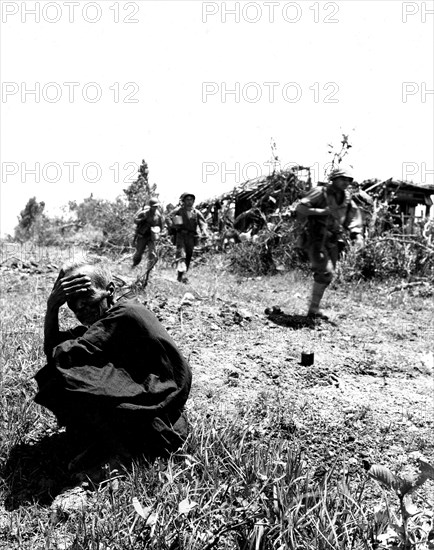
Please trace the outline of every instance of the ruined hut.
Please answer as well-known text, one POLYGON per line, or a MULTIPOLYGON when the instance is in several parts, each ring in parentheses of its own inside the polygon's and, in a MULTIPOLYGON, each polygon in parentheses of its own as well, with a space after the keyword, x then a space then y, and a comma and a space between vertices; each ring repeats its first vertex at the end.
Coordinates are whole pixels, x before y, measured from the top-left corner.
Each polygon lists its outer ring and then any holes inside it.
POLYGON ((220 232, 230 229, 234 229, 240 232, 260 230, 266 223, 269 216, 279 214, 312 187, 310 169, 302 166, 297 166, 287 170, 277 171, 267 176, 263 176, 244 182, 230 191, 214 198, 201 202, 198 207, 209 221, 212 228, 220 232))
POLYGON ((395 206, 396 216, 401 218, 405 222, 417 218, 429 217, 431 208, 433 204, 432 197, 434 194, 434 185, 417 185, 411 182, 390 178, 384 181, 372 183, 373 182, 363 182, 362 187, 365 191, 382 201, 386 202, 392 206, 395 206))

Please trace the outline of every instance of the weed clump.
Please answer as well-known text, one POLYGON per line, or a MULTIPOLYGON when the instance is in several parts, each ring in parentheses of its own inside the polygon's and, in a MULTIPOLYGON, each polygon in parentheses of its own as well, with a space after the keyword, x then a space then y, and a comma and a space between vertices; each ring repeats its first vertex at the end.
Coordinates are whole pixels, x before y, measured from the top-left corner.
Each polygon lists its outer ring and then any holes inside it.
MULTIPOLYGON (((387 232, 379 231, 366 237, 364 246, 358 250, 348 242, 341 258, 339 271, 340 279, 345 281, 405 279, 423 277, 434 280, 434 247, 422 232, 408 236, 393 229, 387 232)), ((292 220, 280 224, 273 229, 266 229, 258 233, 252 240, 236 245, 229 253, 231 270, 241 275, 263 275, 296 269, 308 270, 308 255, 298 246, 301 229, 297 221, 292 220)))
POLYGON ((299 227, 298 222, 287 222, 262 230, 249 241, 241 243, 233 247, 229 253, 230 269, 234 272, 241 275, 265 275, 297 269, 307 270, 308 266, 307 260, 307 256, 300 248, 298 243, 299 237, 299 227))
POLYGON ((422 237, 416 237, 407 240, 399 238, 392 233, 373 237, 367 240, 364 247, 359 250, 349 248, 341 264, 343 278, 348 281, 373 279, 382 280, 389 280, 395 278, 402 278, 421 277, 434 278, 434 248, 428 246, 422 237))

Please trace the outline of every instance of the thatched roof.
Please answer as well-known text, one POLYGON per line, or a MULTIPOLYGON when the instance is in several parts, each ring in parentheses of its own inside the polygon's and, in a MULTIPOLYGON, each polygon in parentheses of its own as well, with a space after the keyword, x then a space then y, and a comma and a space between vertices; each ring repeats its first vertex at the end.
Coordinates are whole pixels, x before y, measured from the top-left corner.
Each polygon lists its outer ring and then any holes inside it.
POLYGON ((257 204, 258 205, 270 200, 280 206, 294 202, 307 187, 311 185, 308 177, 309 183, 304 182, 298 178, 298 174, 299 170, 308 170, 303 167, 296 167, 291 169, 273 173, 267 176, 262 176, 245 182, 231 190, 217 197, 212 198, 202 202, 198 206, 199 209, 207 209, 216 204, 226 201, 235 202, 235 204, 247 207, 257 204))

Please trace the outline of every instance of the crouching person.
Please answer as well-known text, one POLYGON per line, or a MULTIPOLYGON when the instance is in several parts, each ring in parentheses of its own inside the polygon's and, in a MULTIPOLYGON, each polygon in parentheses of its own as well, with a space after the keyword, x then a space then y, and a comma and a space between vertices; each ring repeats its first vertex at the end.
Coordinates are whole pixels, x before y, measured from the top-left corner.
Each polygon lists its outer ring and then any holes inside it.
POLYGON ((190 367, 165 329, 151 312, 138 302, 124 299, 115 301, 115 288, 110 272, 100 264, 75 263, 65 266, 61 271, 48 299, 44 331, 44 349, 48 362, 35 376, 39 390, 34 401, 54 412, 59 423, 78 443, 76 455, 69 464, 71 472, 85 472, 99 467, 116 457, 129 457, 142 453, 151 458, 176 450, 185 440, 187 428, 183 407, 189 395, 192 377, 190 367), (69 306, 81 324, 65 332, 59 330, 59 310, 65 303, 69 306))
POLYGON ((314 275, 314 281, 310 303, 307 316, 313 318, 327 318, 320 311, 320 303, 327 287, 332 281, 340 252, 344 247, 346 239, 346 232, 356 242, 357 246, 363 246, 363 223, 360 210, 351 198, 347 188, 354 179, 349 169, 337 168, 330 175, 328 184, 314 188, 297 205, 296 211, 299 218, 305 220, 304 233, 302 240, 302 246, 308 255, 314 275))

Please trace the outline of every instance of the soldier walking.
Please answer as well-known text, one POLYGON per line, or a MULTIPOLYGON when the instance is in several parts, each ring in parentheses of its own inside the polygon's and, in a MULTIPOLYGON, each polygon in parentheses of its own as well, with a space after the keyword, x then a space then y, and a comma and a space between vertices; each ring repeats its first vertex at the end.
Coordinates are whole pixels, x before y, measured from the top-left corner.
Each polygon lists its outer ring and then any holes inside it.
POLYGON ((180 282, 187 282, 185 275, 189 268, 194 248, 199 242, 200 233, 205 239, 207 236, 207 227, 206 222, 201 212, 194 207, 195 195, 191 193, 183 193, 180 198, 181 205, 170 213, 171 226, 175 236, 177 271, 177 280, 180 282))
POLYGON ((141 261, 146 248, 147 248, 148 263, 147 268, 149 272, 152 269, 157 261, 156 244, 164 227, 165 222, 164 217, 159 210, 160 203, 157 199, 153 198, 149 200, 148 205, 143 207, 136 215, 134 222, 136 225, 136 231, 134 241, 136 251, 133 257, 133 267, 137 266, 141 261))

